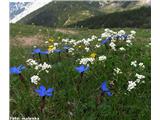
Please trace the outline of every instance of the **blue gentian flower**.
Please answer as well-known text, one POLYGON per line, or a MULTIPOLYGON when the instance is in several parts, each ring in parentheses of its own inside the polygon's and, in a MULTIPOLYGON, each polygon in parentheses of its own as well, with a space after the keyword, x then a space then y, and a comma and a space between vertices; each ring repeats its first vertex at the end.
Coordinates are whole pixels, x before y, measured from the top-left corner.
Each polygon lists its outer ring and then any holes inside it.
POLYGON ((67 50, 71 47, 66 46, 62 47, 66 50, 67 50))
POLYGON ((122 36, 117 35, 113 36, 117 39, 118 39, 122 36))
POLYGON ((128 35, 125 34, 120 36, 123 38, 125 39, 123 40, 126 40, 128 36, 128 35))
POLYGON ((47 96, 52 96, 52 92, 54 92, 54 89, 52 88, 48 88, 46 91, 46 87, 42 85, 38 88, 40 89, 35 89, 35 93, 36 91, 39 95, 40 96, 42 97, 47 96))
POLYGON ((80 66, 75 68, 76 71, 80 73, 82 73, 88 70, 90 68, 88 66, 86 67, 83 65, 80 66))
POLYGON ((41 49, 37 48, 33 50, 32 54, 39 54, 41 51, 41 49))
POLYGON ((110 39, 111 41, 111 37, 109 37, 107 38, 100 43, 102 44, 106 44, 110 39))
POLYGON ((48 50, 44 51, 42 51, 39 53, 44 55, 49 54, 48 50))
POLYGON ((10 68, 10 73, 13 74, 20 74, 21 73, 24 68, 25 70, 25 66, 21 65, 17 67, 15 66, 10 68))
POLYGON ((109 89, 108 87, 107 89, 107 82, 105 80, 101 85, 101 90, 109 96, 112 96, 112 94, 109 89))
POLYGON ((60 49, 55 49, 54 52, 57 53, 61 53, 63 51, 60 49))

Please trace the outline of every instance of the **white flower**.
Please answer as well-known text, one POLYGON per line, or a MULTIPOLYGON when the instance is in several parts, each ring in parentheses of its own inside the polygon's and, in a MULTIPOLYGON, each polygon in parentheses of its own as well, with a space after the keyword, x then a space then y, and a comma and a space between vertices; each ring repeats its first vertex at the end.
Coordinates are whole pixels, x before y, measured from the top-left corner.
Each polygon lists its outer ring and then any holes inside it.
POLYGON ((102 55, 103 56, 99 56, 98 60, 99 58, 99 61, 104 61, 108 58, 106 56, 102 55))
POLYGON ((68 42, 71 44, 75 43, 76 41, 73 39, 72 39, 68 42))
POLYGON ((125 33, 125 31, 123 30, 121 30, 119 31, 118 32, 119 35, 124 35, 125 33))
POLYGON ((128 81, 128 86, 127 90, 130 91, 135 88, 136 84, 136 82, 130 81, 128 81))
POLYGON ((52 65, 50 65, 45 62, 44 62, 42 66, 42 70, 48 69, 53 67, 50 66, 52 65))
POLYGON ((137 61, 132 61, 131 64, 131 66, 137 67, 137 61))
POLYGON ((98 41, 102 41, 102 39, 100 38, 98 38, 98 41))
POLYGON ((122 51, 126 51, 126 50, 124 47, 120 47, 119 50, 122 51))
POLYGON ((106 32, 111 31, 109 30, 111 29, 107 28, 103 30, 106 32))
POLYGON ((67 39, 65 39, 63 37, 62 42, 66 43, 70 42, 69 41, 68 37, 67 39))
POLYGON ((114 42, 112 42, 108 45, 115 51, 116 51, 116 47, 115 49, 116 45, 114 42))
POLYGON ((96 60, 93 58, 84 58, 80 59, 79 65, 80 64, 87 65, 89 63, 94 64, 92 63, 96 60))
POLYGON ((54 46, 57 47, 58 45, 58 43, 54 43, 54 46))
POLYGON ((131 43, 131 40, 126 40, 127 43, 131 43))
POLYGON ((48 69, 52 68, 51 65, 50 65, 45 62, 42 64, 40 64, 34 67, 36 68, 33 69, 38 70, 39 70, 39 72, 43 71, 47 71, 45 72, 48 73, 48 69))
POLYGON ((34 74, 31 78, 31 82, 37 85, 38 84, 38 80, 39 82, 40 80, 39 76, 35 75, 34 74))
POLYGON ((137 72, 135 76, 137 77, 136 82, 139 83, 140 83, 141 80, 145 78, 145 76, 143 75, 137 74, 137 72))
POLYGON ((131 46, 132 44, 131 40, 127 39, 129 40, 126 40, 127 46, 131 46))
POLYGON ((85 46, 89 46, 90 44, 90 42, 86 40, 83 41, 83 42, 85 46))
POLYGON ((141 68, 145 68, 145 66, 142 62, 140 63, 139 64, 139 65, 141 68))
POLYGON ((133 30, 129 32, 132 34, 135 35, 136 33, 137 32, 133 30))
POLYGON ((93 35, 92 34, 91 39, 93 39, 93 40, 97 38, 97 36, 93 35))
POLYGON ((38 64, 35 60, 31 59, 29 59, 26 61, 27 65, 32 66, 38 65, 38 64))
POLYGON ((85 47, 86 52, 88 52, 90 49, 87 47, 85 47))
POLYGON ((33 46, 33 48, 37 48, 37 46, 33 46))
POLYGON ((141 75, 137 73, 136 73, 135 77, 136 75, 137 79, 141 79, 140 80, 145 78, 145 76, 143 75, 141 75))
POLYGON ((69 48, 68 51, 70 53, 74 51, 74 48, 69 48))
POLYGON ((121 69, 117 68, 114 68, 114 72, 117 74, 122 74, 122 73, 121 69))
POLYGON ((95 48, 99 48, 100 46, 101 45, 96 44, 95 48))

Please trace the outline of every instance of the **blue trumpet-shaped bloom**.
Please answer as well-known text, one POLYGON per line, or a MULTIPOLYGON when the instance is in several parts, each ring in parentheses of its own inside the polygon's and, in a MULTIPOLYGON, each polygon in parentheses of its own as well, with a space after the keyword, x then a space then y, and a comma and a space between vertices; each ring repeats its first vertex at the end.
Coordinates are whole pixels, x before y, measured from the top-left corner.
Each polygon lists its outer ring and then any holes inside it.
POLYGON ((82 73, 88 70, 90 68, 88 66, 86 67, 83 65, 80 66, 75 68, 76 71, 80 73, 82 73))
POLYGON ((32 54, 39 54, 41 51, 41 49, 39 48, 37 48, 33 50, 32 54))
POLYGON ((57 53, 61 53, 63 51, 60 49, 55 49, 54 52, 57 53))
POLYGON ((123 34, 125 35, 121 35, 121 39, 122 38, 126 40, 128 36, 129 35, 123 34))
POLYGON ((41 51, 40 54, 45 55, 45 54, 49 54, 48 50, 44 51, 41 51))
POLYGON ((101 44, 106 44, 110 39, 111 41, 111 37, 107 37, 106 39, 101 42, 101 44))
POLYGON ((52 96, 52 92, 54 92, 54 90, 55 89, 51 88, 46 89, 46 87, 42 85, 38 88, 40 89, 35 89, 35 93, 36 91, 39 95, 40 96, 42 97, 47 96, 52 96))
POLYGON ((10 68, 10 74, 20 74, 21 73, 24 68, 25 70, 25 66, 21 65, 17 67, 15 66, 10 68))
POLYGON ((105 80, 101 85, 101 90, 109 96, 112 96, 112 94, 107 86, 107 82, 105 80))
POLYGON ((62 47, 66 50, 67 50, 71 47, 66 46, 62 47))

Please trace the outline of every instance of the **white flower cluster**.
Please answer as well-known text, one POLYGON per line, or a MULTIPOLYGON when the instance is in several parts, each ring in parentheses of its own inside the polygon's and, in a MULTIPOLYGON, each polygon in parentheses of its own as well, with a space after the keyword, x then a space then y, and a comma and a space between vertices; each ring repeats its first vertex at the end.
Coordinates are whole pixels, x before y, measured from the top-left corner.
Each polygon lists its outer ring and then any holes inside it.
POLYGON ((135 81, 128 81, 128 86, 127 90, 130 91, 135 88, 137 84, 136 83, 135 81))
POLYGON ((120 47, 119 50, 122 51, 126 51, 126 50, 124 47, 120 47))
POLYGON ((117 31, 119 32, 117 33, 119 36, 124 35, 127 33, 123 30, 119 30, 121 31, 117 31))
POLYGON ((35 84, 36 86, 40 80, 39 76, 37 75, 33 75, 31 78, 31 82, 35 84))
POLYGON ((95 58, 83 58, 77 61, 79 61, 79 64, 88 65, 89 65, 90 62, 92 65, 95 60, 95 58))
POLYGON ((132 61, 131 64, 131 66, 137 67, 137 61, 132 61))
POLYGON ((74 48, 69 48, 68 51, 70 53, 74 51, 74 48))
POLYGON ((68 38, 64 39, 63 37, 62 42, 64 42, 66 45, 69 41, 69 39, 68 38))
POLYGON ((68 51, 70 53, 73 55, 74 55, 74 50, 76 49, 72 48, 69 48, 68 51))
POLYGON ((118 68, 114 68, 114 74, 113 72, 114 75, 118 74, 122 74, 122 73, 121 69, 117 67, 118 68))
POLYGON ((133 45, 131 40, 129 38, 127 41, 126 39, 127 46, 129 46, 133 45))
POLYGON ((140 64, 139 62, 139 67, 144 68, 145 68, 145 65, 141 62, 140 64))
POLYGON ((89 52, 90 48, 89 47, 85 47, 86 52, 89 52))
POLYGON ((116 44, 113 42, 112 42, 108 45, 115 51, 116 51, 116 44))
POLYGON ((137 73, 136 74, 135 76, 137 77, 136 82, 139 83, 140 81, 141 80, 145 78, 145 76, 143 75, 141 75, 137 73))
POLYGON ((34 66, 39 64, 35 61, 36 60, 31 59, 28 59, 26 62, 27 65, 30 66, 34 66))
POLYGON ((141 69, 142 68, 145 68, 145 66, 141 61, 139 64, 137 62, 136 60, 131 62, 131 66, 137 67, 137 63, 141 69))
POLYGON ((132 34, 135 35, 136 33, 137 32, 133 30, 129 32, 132 34))
POLYGON ((99 61, 104 61, 108 58, 107 57, 103 55, 98 57, 99 61))
POLYGON ((105 38, 109 37, 114 34, 115 34, 115 32, 107 28, 106 28, 104 33, 101 34, 101 38, 105 38))
MULTIPOLYGON (((136 81, 128 81, 128 86, 127 90, 130 91, 135 88, 138 83, 140 83, 141 80, 145 78, 145 76, 143 75, 139 75, 141 74, 136 73, 135 77, 137 78, 136 81)), ((141 82, 144 83, 144 81, 141 82)))
POLYGON ((47 73, 49 72, 48 69, 52 68, 51 65, 50 65, 45 62, 42 64, 38 64, 40 65, 35 66, 35 70, 39 70, 39 72, 44 71, 47 73))
POLYGON ((100 46, 101 45, 97 44, 96 43, 95 48, 99 48, 100 46))
POLYGON ((59 44, 57 43, 52 44, 55 46, 53 47, 58 47, 59 44))

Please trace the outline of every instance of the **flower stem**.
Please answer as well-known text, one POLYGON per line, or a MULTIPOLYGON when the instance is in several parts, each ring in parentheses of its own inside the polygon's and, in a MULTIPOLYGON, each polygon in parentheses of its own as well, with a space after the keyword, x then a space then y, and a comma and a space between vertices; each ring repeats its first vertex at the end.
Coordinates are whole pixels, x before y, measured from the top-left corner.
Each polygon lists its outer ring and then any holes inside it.
POLYGON ((47 59, 49 63, 49 55, 47 53, 47 59))
POLYGON ((102 102, 102 97, 104 97, 104 92, 101 92, 99 96, 96 97, 96 110, 97 108, 102 102))
POLYGON ((42 113, 44 111, 45 103, 45 96, 43 96, 41 100, 41 104, 40 109, 42 113))
POLYGON ((40 62, 42 59, 41 58, 41 54, 39 52, 39 56, 40 62))
POLYGON ((19 79, 22 81, 24 81, 24 78, 22 74, 20 72, 19 77, 19 79))

